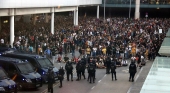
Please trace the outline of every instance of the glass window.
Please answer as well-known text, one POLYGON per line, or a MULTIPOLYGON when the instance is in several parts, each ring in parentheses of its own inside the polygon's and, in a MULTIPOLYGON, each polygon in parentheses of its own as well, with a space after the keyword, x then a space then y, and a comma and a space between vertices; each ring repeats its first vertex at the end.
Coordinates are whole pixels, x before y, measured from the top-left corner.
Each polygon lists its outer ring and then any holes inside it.
POLYGON ((32 68, 31 64, 27 63, 18 63, 17 65, 21 73, 29 73, 34 72, 33 67, 32 68))
POLYGON ((5 79, 3 78, 7 78, 7 76, 3 69, 0 69, 0 74, 1 72, 0 76, 0 80, 5 79))
POLYGON ((46 58, 42 58, 38 59, 38 61, 41 66, 42 67, 46 67, 44 68, 51 67, 53 66, 50 60, 46 58))

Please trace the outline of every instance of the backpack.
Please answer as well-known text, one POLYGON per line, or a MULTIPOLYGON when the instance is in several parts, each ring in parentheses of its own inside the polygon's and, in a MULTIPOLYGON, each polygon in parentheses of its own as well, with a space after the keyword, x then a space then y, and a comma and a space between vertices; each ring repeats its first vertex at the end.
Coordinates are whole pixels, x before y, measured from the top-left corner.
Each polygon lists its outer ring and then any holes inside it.
POLYGON ((90 65, 89 69, 90 71, 94 71, 94 69, 95 69, 93 65, 90 65))
POLYGON ((67 69, 70 70, 72 69, 72 66, 69 62, 67 65, 67 69))

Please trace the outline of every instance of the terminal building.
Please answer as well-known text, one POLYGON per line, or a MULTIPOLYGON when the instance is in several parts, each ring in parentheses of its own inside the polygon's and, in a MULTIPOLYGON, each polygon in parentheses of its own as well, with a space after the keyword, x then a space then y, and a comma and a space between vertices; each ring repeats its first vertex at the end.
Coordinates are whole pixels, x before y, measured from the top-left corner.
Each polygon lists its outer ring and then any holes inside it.
POLYGON ((2 28, 2 24, 5 25, 10 26, 10 45, 12 45, 14 41, 14 22, 18 20, 22 17, 24 21, 28 21, 33 20, 33 24, 35 24, 37 19, 37 15, 41 14, 45 15, 45 19, 47 23, 48 22, 50 18, 51 22, 51 32, 53 35, 54 31, 54 15, 60 12, 68 12, 72 14, 74 19, 73 21, 74 25, 78 25, 78 18, 79 14, 82 15, 90 15, 95 14, 96 18, 103 17, 113 17, 117 16, 121 17, 132 18, 139 19, 137 18, 160 17, 169 17, 170 15, 170 0, 119 0, 69 0, 65 1, 65 0, 60 1, 54 0, 35 0, 37 1, 29 0, 1 0, 0 3, 0 32, 2 28))
MULTIPOLYGON (((2 25, 7 24, 10 28, 10 45, 13 45, 15 34, 14 28, 15 24, 14 23, 22 17, 24 21, 28 21, 33 20, 34 25, 36 20, 40 15, 42 13, 45 17, 45 21, 51 23, 51 33, 54 34, 54 15, 56 15, 60 12, 65 12, 73 14, 73 22, 74 26, 79 25, 78 20, 78 16, 86 14, 87 15, 96 15, 96 18, 109 17, 115 17, 119 16, 129 18, 137 18, 135 19, 142 18, 161 17, 165 18, 170 16, 170 0, 0 0, 0 31, 1 33, 2 25)), ((170 72, 169 67, 170 69, 170 65, 166 62, 169 62, 169 58, 167 58, 157 57, 146 80, 142 89, 141 88, 141 93, 150 93, 154 92, 159 93, 169 93, 169 79, 164 79, 170 75, 166 74, 170 72), (156 92, 158 91, 157 89, 161 90, 161 92, 156 92), (161 87, 159 86, 164 86, 162 85, 166 85, 165 87, 161 87), (161 73, 163 72, 168 72, 166 73, 161 73)), ((165 54, 169 56, 169 51, 163 50, 165 49, 169 49, 169 38, 166 38, 162 46, 163 49, 160 52, 161 54, 165 54)))

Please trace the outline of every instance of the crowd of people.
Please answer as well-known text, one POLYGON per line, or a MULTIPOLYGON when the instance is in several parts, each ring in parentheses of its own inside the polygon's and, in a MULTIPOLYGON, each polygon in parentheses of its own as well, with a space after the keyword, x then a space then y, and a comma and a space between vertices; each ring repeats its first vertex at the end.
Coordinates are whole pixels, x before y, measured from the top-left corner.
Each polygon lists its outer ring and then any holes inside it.
MULTIPOLYGON (((129 71, 130 75, 129 81, 134 81, 134 76, 136 72, 136 67, 135 62, 138 64, 137 67, 141 68, 141 64, 145 59, 150 60, 154 60, 156 56, 159 56, 158 52, 162 42, 170 25, 170 19, 162 18, 143 18, 139 19, 125 18, 118 18, 116 17, 112 18, 108 18, 104 21, 102 17, 98 19, 94 17, 82 16, 79 17, 79 26, 73 26, 73 16, 61 16, 57 15, 55 18, 55 33, 51 35, 50 28, 50 23, 46 23, 43 21, 38 21, 35 26, 32 22, 28 23, 21 21, 15 23, 15 39, 13 44, 13 48, 21 52, 35 53, 39 55, 43 55, 52 58, 53 65, 56 62, 66 62, 65 68, 67 76, 67 80, 69 81, 69 75, 71 75, 71 81, 73 81, 73 69, 72 62, 77 62, 76 66, 77 76, 77 81, 81 79, 81 75, 83 75, 85 80, 86 79, 85 75, 86 63, 89 63, 87 69, 89 74, 88 79, 89 83, 95 82, 95 67, 102 68, 106 68, 106 74, 112 73, 112 81, 114 74, 114 79, 117 80, 116 75, 116 66, 123 66, 123 65, 127 66, 127 59, 131 58, 131 63, 129 67, 129 71), (78 51, 80 55, 77 59, 74 51, 78 51), (72 60, 69 60, 68 53, 72 53, 72 60)), ((5 28, 1 29, 4 31, 0 36, 1 39, 0 46, 11 47, 9 44, 9 29, 5 28)), ((60 81, 60 87, 62 87, 62 83, 64 71, 62 66, 59 71, 60 81)))
MULTIPOLYGON (((82 55, 89 56, 103 58, 109 55, 115 55, 116 59, 121 57, 125 59, 129 58, 131 56, 135 56, 142 55, 148 59, 154 59, 155 56, 158 55, 158 51, 163 39, 165 36, 167 30, 170 25, 169 19, 153 18, 147 18, 149 19, 142 18, 139 20, 124 18, 108 18, 104 22, 102 18, 98 19, 94 17, 79 17, 79 26, 73 26, 73 16, 55 16, 55 33, 51 35, 50 28, 50 23, 45 23, 44 21, 38 22, 34 26, 32 23, 16 22, 15 25, 15 40, 13 45, 16 49, 20 51, 35 52, 40 55, 46 55, 50 57, 58 55, 62 59, 64 55, 68 53, 72 53, 72 57, 75 58, 75 50, 79 51, 81 57, 82 55), (160 29, 162 29, 162 33, 159 32, 160 29)), ((8 47, 10 47, 9 42, 9 35, 7 30, 1 37, 1 43, 5 44, 8 47)))

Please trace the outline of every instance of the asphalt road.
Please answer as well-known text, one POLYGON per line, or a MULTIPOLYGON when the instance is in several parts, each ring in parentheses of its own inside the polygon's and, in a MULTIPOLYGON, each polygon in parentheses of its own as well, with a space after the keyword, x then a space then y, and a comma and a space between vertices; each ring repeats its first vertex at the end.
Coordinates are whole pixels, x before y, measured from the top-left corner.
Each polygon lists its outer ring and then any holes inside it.
MULTIPOLYGON (((54 89, 54 93, 131 93, 129 92, 128 92, 134 84, 140 75, 142 71, 145 67, 141 68, 143 69, 138 69, 138 70, 135 77, 135 82, 133 83, 128 81, 129 77, 128 68, 128 66, 124 66, 126 67, 119 67, 116 69, 117 73, 117 81, 113 81, 111 80, 111 76, 110 74, 106 74, 105 75, 106 71, 105 69, 96 69, 96 78, 95 83, 91 83, 91 84, 85 79, 79 80, 81 81, 76 81, 77 77, 76 72, 74 67, 73 81, 67 81, 66 78, 66 76, 63 82, 63 87, 61 88, 59 88, 59 84, 60 83, 56 82, 53 87, 54 89)), ((47 84, 44 84, 42 87, 36 90, 31 90, 21 91, 17 93, 48 93, 47 90, 47 84)), ((58 68, 61 66, 65 67, 65 63, 55 63, 55 65, 54 66, 58 68)), ((87 70, 85 74, 86 76, 86 78, 87 78, 87 70)), ((76 53, 76 57, 77 56, 80 54, 76 53)), ((67 55, 70 57, 71 57, 71 54, 67 55)), ((75 68, 75 65, 74 66, 75 68)))

